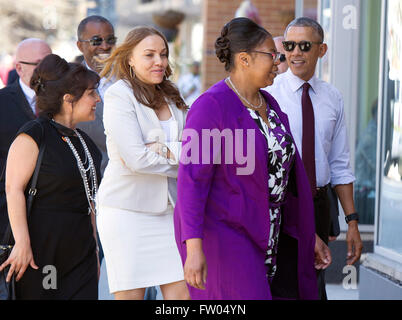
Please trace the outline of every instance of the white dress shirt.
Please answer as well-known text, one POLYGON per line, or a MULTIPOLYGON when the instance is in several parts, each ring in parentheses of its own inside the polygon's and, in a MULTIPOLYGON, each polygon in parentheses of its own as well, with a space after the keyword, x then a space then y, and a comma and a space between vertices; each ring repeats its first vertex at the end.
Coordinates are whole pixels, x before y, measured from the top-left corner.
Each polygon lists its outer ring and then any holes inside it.
POLYGON ((29 87, 19 78, 19 83, 22 90, 29 104, 32 109, 33 113, 36 114, 36 106, 35 91, 29 87))
MULTIPOLYGON (((342 96, 336 88, 314 76, 308 82, 311 87, 309 91, 310 98, 313 106, 315 118, 315 154, 317 187, 321 187, 331 183, 333 186, 341 184, 348 184, 354 182, 355 178, 350 165, 350 157, 344 111, 344 105, 342 96)), ((301 101, 304 81, 296 76, 288 68, 288 71, 276 77, 273 85, 265 88, 277 101, 282 110, 288 115, 291 131, 300 154, 302 157, 302 108, 301 101)))
MULTIPOLYGON (((107 78, 103 77, 101 77, 99 83, 98 87, 97 89, 100 97, 104 102, 104 96, 106 89, 110 87, 115 81, 114 78, 107 80, 107 78)), ((96 72, 89 67, 85 60, 84 61, 84 65, 90 70, 96 72)))

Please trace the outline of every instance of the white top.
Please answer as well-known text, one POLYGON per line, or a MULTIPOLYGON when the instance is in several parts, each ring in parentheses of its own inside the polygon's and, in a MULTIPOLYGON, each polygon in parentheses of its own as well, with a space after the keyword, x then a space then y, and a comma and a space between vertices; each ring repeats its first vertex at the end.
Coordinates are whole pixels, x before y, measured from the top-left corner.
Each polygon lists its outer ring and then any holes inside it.
MULTIPOLYGON (((172 130, 174 130, 176 123, 175 125, 174 119, 172 116, 170 119, 166 120, 159 120, 160 123, 165 134, 166 139, 165 142, 171 142, 172 134, 172 130)), ((177 199, 177 183, 175 178, 168 177, 168 196, 170 203, 174 205, 175 203, 175 199, 177 199)))
POLYGON ((160 124, 161 124, 162 128, 164 131, 166 139, 164 140, 167 142, 171 142, 172 133, 172 129, 174 120, 173 117, 172 117, 167 120, 159 120, 160 124))
POLYGON ((24 94, 29 104, 32 109, 33 113, 36 114, 36 106, 35 91, 29 87, 19 78, 19 83, 24 94))
MULTIPOLYGON (((345 119, 343 98, 339 91, 331 85, 313 76, 308 82, 311 87, 309 91, 310 98, 313 106, 315 118, 315 153, 317 186, 321 187, 331 183, 332 185, 347 184, 354 182, 355 178, 350 165, 350 157, 345 119)), ((295 76, 289 68, 288 71, 276 77, 273 85, 269 87, 265 88, 277 101, 282 110, 288 115, 291 131, 300 154, 302 157, 302 109, 301 105, 302 91, 302 87, 305 81, 295 76)))

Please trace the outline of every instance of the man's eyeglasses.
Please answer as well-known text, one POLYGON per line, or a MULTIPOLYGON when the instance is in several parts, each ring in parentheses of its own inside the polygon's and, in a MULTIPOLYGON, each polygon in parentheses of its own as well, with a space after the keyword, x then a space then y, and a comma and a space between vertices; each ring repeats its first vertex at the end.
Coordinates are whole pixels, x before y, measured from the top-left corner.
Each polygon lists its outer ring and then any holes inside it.
POLYGON ((18 61, 18 63, 29 65, 36 66, 40 63, 40 61, 38 62, 30 62, 22 61, 18 61))
POLYGON ((285 55, 280 53, 281 52, 269 52, 257 51, 253 50, 255 51, 249 51, 252 52, 259 53, 269 55, 272 57, 274 63, 278 61, 278 60, 282 62, 286 60, 285 55))
POLYGON ((103 42, 104 41, 109 45, 115 45, 117 41, 117 37, 113 36, 107 37, 109 38, 103 39, 104 38, 97 36, 95 36, 90 39, 86 40, 78 40, 81 42, 88 42, 93 46, 100 46, 103 42))
POLYGON ((306 52, 310 51, 314 43, 315 44, 322 44, 322 42, 301 41, 299 41, 301 42, 289 41, 283 41, 282 43, 285 51, 286 51, 290 52, 294 50, 297 44, 302 52, 306 52))

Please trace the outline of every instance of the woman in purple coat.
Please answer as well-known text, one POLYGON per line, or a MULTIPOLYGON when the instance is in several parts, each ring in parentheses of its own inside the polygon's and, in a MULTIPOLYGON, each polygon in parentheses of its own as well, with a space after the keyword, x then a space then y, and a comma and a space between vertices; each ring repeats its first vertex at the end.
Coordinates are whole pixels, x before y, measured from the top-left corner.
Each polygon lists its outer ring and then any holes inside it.
POLYGON ((263 28, 246 18, 236 18, 226 24, 215 44, 216 54, 229 73, 229 77, 217 83, 196 100, 189 111, 183 137, 183 144, 178 175, 178 199, 175 210, 175 226, 176 240, 184 266, 185 278, 189 286, 191 299, 317 299, 317 289, 315 268, 326 268, 330 262, 329 250, 315 234, 313 203, 308 180, 301 160, 291 135, 287 118, 271 95, 260 89, 272 84, 278 69, 280 55, 276 50, 272 36, 263 28))

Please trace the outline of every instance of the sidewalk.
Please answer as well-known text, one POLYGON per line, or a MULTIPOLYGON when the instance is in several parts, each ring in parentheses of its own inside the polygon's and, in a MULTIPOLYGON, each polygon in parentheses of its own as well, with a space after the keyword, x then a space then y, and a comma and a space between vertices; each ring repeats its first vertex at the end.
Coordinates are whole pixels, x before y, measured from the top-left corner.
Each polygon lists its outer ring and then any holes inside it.
POLYGON ((356 289, 350 289, 348 290, 344 289, 342 284, 327 284, 326 287, 327 294, 328 300, 359 300, 359 292, 358 288, 356 289))
MULTIPOLYGON (((343 288, 342 284, 329 284, 326 286, 327 290, 327 295, 329 300, 358 300, 359 293, 357 289, 353 289, 347 290, 343 288)), ((107 279, 106 268, 104 260, 101 267, 101 274, 99 284, 99 300, 114 300, 113 295, 109 294, 107 279)), ((156 300, 161 300, 162 298, 159 293, 156 300)))

